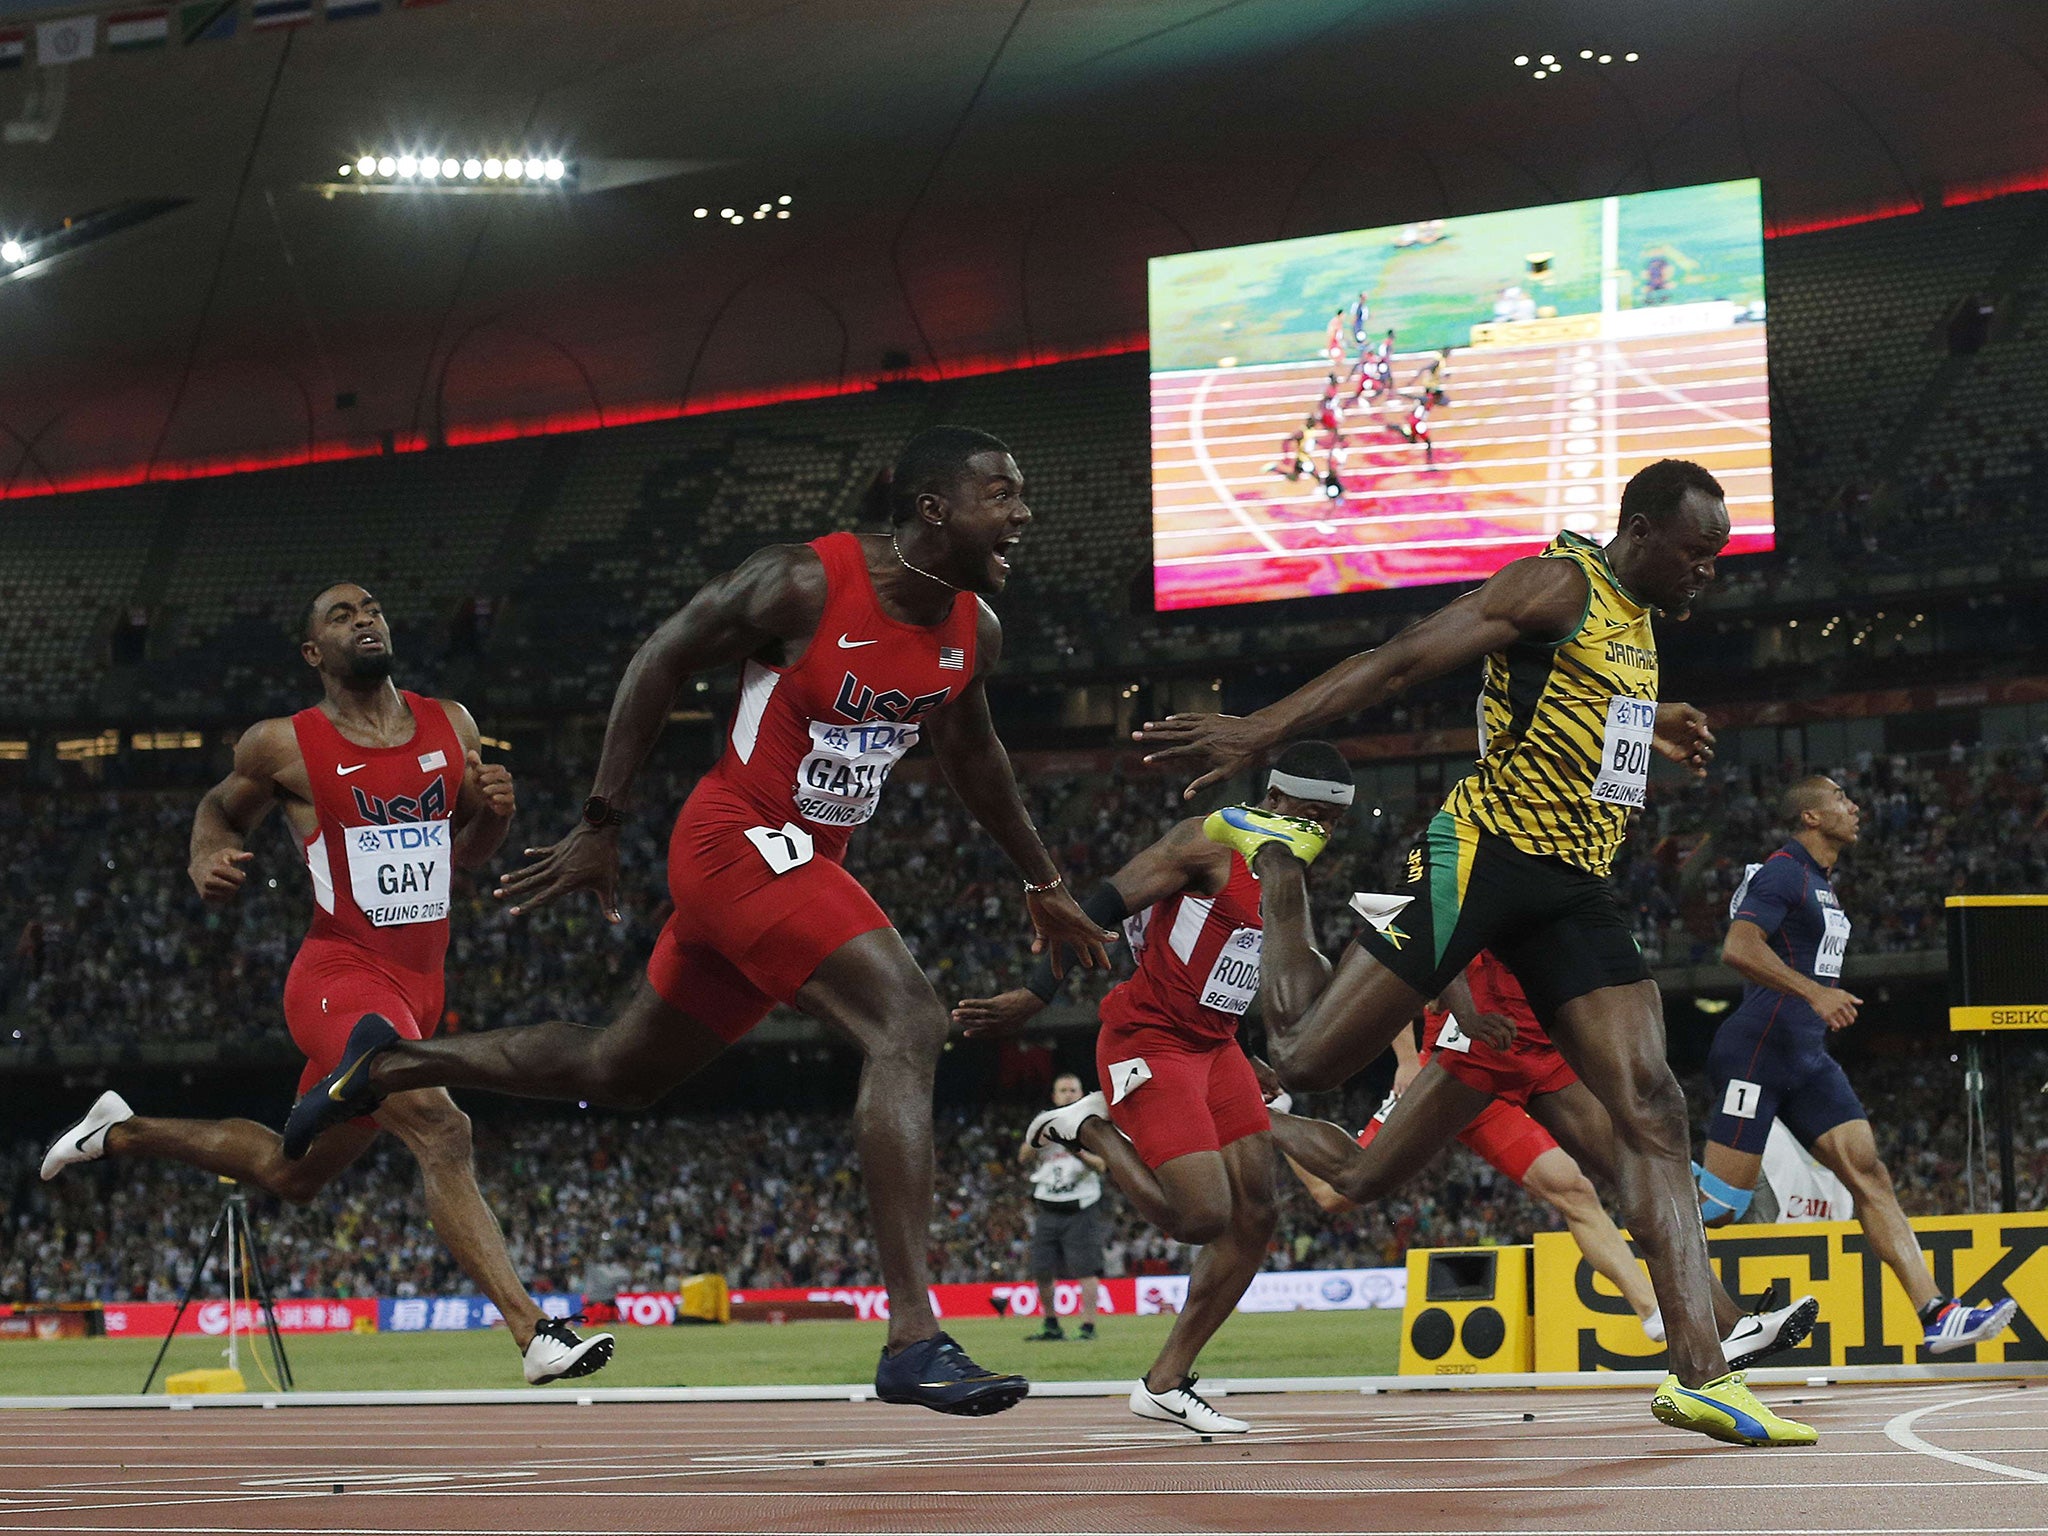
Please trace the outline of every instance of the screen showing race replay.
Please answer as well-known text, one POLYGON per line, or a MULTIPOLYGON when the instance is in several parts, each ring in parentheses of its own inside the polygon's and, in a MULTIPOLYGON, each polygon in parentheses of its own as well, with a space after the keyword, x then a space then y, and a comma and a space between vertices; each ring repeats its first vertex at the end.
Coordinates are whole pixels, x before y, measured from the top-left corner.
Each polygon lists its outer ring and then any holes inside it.
POLYGON ((1699 461, 1725 486, 1734 530, 1730 554, 1773 547, 1760 184, 1745 180, 1153 259, 1149 273, 1155 602, 1163 610, 1479 580, 1567 529, 1604 540, 1613 529, 1621 488, 1639 467, 1664 456, 1699 461))

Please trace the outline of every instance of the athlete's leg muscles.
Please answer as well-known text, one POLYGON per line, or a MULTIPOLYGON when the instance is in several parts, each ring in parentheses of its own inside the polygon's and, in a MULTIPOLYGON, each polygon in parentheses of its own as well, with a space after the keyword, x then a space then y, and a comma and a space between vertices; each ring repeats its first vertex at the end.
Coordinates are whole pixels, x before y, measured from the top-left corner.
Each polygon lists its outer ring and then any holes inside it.
POLYGON ((1310 1192, 1327 1211, 1349 1209, 1351 1202, 1336 1189, 1334 1182, 1362 1152, 1353 1133, 1336 1124, 1285 1113, 1272 1114, 1273 1138, 1287 1160, 1307 1182, 1310 1192), (1319 1184, 1331 1192, 1327 1204, 1315 1185, 1319 1184))
POLYGON ((1551 1023, 1552 1038, 1584 1083, 1608 1109, 1614 1125, 1618 1183, 1624 1214, 1652 1275, 1665 1323, 1672 1366, 1684 1386, 1698 1387, 1727 1373, 1712 1297, 1713 1280, 1690 1162, 1690 1136, 1683 1093, 1668 1065, 1660 997, 1654 982, 1646 980, 1594 990, 1561 1005, 1551 1023))
POLYGON ((1657 1309, 1656 1297, 1646 1272, 1621 1237, 1589 1179, 1569 1153, 1557 1146, 1541 1153, 1524 1174, 1522 1185, 1530 1194, 1557 1209, 1591 1268, 1614 1284, 1639 1318, 1649 1318, 1657 1309))
POLYGON ((1860 1119, 1835 1126, 1815 1139, 1810 1149, 1817 1160, 1837 1175, 1856 1200, 1856 1215, 1873 1249, 1898 1278, 1917 1312, 1940 1294, 1920 1246, 1898 1202, 1889 1172, 1878 1154, 1870 1122, 1860 1119))
POLYGON ((1378 1056, 1423 1006, 1422 996, 1353 943, 1334 969, 1316 947, 1304 864, 1275 844, 1257 851, 1254 861, 1261 881, 1262 947, 1260 1006, 1267 1033, 1269 1060, 1288 1089, 1317 1090, 1338 1087, 1378 1056))
POLYGON ((477 1088, 520 1097, 589 1101, 612 1108, 643 1109, 699 1070, 725 1049, 725 1042, 707 1026, 668 1004, 644 978, 613 1023, 600 1028, 559 1021, 395 1044, 379 1054, 371 1065, 370 1083, 382 1093, 429 1087, 477 1088))
POLYGON ((1217 1152, 1198 1155, 1216 1158, 1225 1168, 1231 1210, 1226 1230, 1202 1248, 1191 1274, 1186 1298, 1166 1341, 1144 1380, 1150 1391, 1169 1391, 1189 1375, 1201 1350, 1227 1320, 1262 1265, 1277 1222, 1273 1176, 1273 1139, 1263 1133, 1241 1138, 1217 1152))
POLYGON ((469 1120, 443 1089, 424 1089, 392 1094, 376 1109, 377 1122, 405 1143, 421 1169, 425 1201, 438 1238, 463 1271, 500 1310, 520 1350, 527 1348, 543 1315, 511 1264, 499 1223, 483 1197, 476 1180, 469 1120))
POLYGON ((1396 1103, 1370 1144, 1362 1147, 1353 1139, 1343 1164, 1322 1175, 1340 1195, 1355 1206, 1386 1198, 1419 1174, 1490 1103, 1490 1095, 1451 1076, 1437 1061, 1430 1061, 1396 1103))
POLYGON ((1105 1159, 1111 1177, 1147 1222, 1179 1242, 1197 1246, 1215 1240, 1228 1228, 1231 1211, 1231 1193, 1225 1164, 1219 1151, 1199 1151, 1166 1160, 1156 1169, 1147 1166, 1128 1137, 1110 1121, 1097 1118, 1084 1121, 1076 1140, 1081 1147, 1105 1159))
POLYGON ((136 1117, 110 1128, 105 1143, 109 1156, 165 1158, 256 1187, 292 1203, 307 1203, 371 1144, 378 1132, 375 1126, 344 1123, 320 1133, 303 1159, 294 1162, 283 1157, 281 1137, 268 1127, 245 1119, 203 1120, 136 1117))
POLYGON ((855 1043, 865 1058, 855 1110, 855 1131, 874 1236, 891 1307, 888 1344, 893 1351, 933 1336, 939 1329, 929 1301, 927 1253, 935 1171, 932 1132, 933 1082, 948 1028, 948 1014, 895 929, 872 930, 849 940, 822 962, 795 998, 796 1006, 855 1043))
MULTIPOLYGON (((1529 1112, 1579 1165, 1582 1171, 1619 1194, 1621 1183, 1613 1120, 1605 1107, 1583 1082, 1574 1082, 1555 1092, 1536 1095, 1528 1104, 1529 1112)), ((1745 1308, 1726 1289, 1716 1271, 1712 1292, 1716 1328, 1724 1339, 1742 1318, 1745 1308)), ((1581 1238, 1580 1245, 1590 1260, 1592 1255, 1581 1238)))

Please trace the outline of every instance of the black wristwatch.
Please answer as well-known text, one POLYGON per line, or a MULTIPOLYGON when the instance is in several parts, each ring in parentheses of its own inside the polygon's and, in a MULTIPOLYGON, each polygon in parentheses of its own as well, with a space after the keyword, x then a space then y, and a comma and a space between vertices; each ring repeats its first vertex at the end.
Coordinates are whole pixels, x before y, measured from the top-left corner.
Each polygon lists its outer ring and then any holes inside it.
POLYGON ((615 806, 604 796, 592 795, 583 803, 582 820, 593 828, 623 825, 627 819, 625 812, 615 806))

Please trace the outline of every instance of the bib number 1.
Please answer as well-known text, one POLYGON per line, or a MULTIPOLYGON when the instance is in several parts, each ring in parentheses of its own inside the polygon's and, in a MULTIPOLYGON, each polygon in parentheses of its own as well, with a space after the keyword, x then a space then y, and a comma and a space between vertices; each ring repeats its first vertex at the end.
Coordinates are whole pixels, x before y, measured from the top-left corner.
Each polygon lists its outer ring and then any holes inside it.
POLYGON ((781 827, 757 827, 745 829, 745 834, 773 873, 779 876, 810 862, 814 855, 814 842, 810 833, 793 823, 786 823, 781 827))

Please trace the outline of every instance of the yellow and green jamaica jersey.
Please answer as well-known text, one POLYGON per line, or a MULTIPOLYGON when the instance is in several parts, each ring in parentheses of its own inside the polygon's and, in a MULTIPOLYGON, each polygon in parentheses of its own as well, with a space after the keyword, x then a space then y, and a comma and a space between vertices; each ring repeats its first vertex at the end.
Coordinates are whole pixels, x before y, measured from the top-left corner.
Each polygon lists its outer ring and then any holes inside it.
POLYGON ((1624 837, 1628 812, 1643 805, 1654 726, 1658 685, 1658 661, 1650 607, 1627 592, 1616 578, 1598 544, 1563 531, 1539 557, 1572 561, 1586 573, 1590 590, 1579 623, 1565 639, 1551 643, 1520 641, 1487 657, 1479 706, 1480 770, 1450 790, 1444 811, 1508 839, 1526 853, 1554 857, 1604 877, 1624 837))

